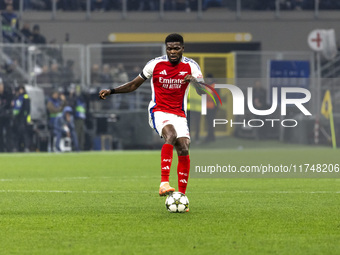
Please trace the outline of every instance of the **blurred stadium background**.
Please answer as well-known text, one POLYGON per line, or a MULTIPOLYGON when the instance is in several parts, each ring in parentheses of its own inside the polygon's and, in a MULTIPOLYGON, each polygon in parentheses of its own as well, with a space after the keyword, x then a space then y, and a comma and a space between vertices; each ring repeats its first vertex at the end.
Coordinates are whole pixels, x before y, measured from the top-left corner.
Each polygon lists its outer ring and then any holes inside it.
MULTIPOLYGON (((14 101, 17 86, 24 85, 30 98, 31 120, 25 131, 28 138, 22 147, 13 139, 19 135, 13 126, 12 109, 1 109, 1 120, 3 124, 0 131, 4 141, 1 151, 53 151, 53 132, 49 122, 49 114, 46 105, 53 91, 65 95, 67 103, 77 111, 76 99, 81 98, 85 105, 86 116, 79 125, 83 127, 80 150, 149 149, 159 148, 163 141, 147 126, 147 110, 151 91, 148 81, 134 93, 114 96, 105 101, 98 101, 98 90, 123 83, 135 77, 149 59, 166 53, 163 41, 166 34, 176 31, 184 35, 186 48, 185 55, 194 59, 201 65, 204 76, 213 78, 220 83, 234 83, 243 89, 257 84, 260 89, 260 98, 265 105, 270 101, 269 94, 274 78, 282 78, 277 85, 301 86, 310 90, 313 96, 307 107, 314 116, 301 118, 295 108, 290 111, 291 118, 299 118, 299 125, 293 130, 279 127, 268 130, 245 128, 219 128, 215 135, 219 137, 240 139, 246 141, 274 141, 290 143, 331 146, 329 121, 320 113, 322 99, 326 89, 331 91, 336 132, 338 139, 340 118, 339 99, 340 55, 336 54, 329 59, 309 48, 307 41, 309 33, 316 29, 334 29, 337 36, 340 27, 340 2, 333 0, 232 0, 154 0, 144 1, 122 0, 1 0, 2 34, 0 49, 0 75, 4 85, 14 101), (275 61, 293 66, 298 62, 303 62, 304 66, 290 69, 304 74, 298 77, 283 74, 277 77, 271 76, 271 64, 275 61)), ((227 92, 221 96, 228 102, 216 110, 216 116, 230 119, 231 103, 227 92)), ((201 128, 197 139, 204 139, 208 131, 201 120, 201 128)), ((278 70, 284 72, 284 64, 278 70)), ((280 118, 277 112, 272 117, 280 118)))
MULTIPOLYGON (((339 177, 339 162, 338 149, 333 151, 328 107, 321 112, 324 95, 328 89, 332 100, 336 136, 339 140, 340 109, 339 100, 340 57, 335 40, 327 40, 318 32, 309 38, 315 48, 323 46, 323 51, 313 52, 307 42, 310 32, 316 29, 333 29, 338 39, 340 28, 340 0, 0 0, 1 17, 0 72, 0 152, 28 151, 33 153, 0 153, 0 254, 164 254, 173 253, 198 254, 340 254, 339 237, 339 177), (158 196, 160 147, 163 141, 149 128, 146 109, 150 99, 150 85, 147 81, 134 93, 113 96, 104 101, 98 99, 100 89, 115 86, 134 78, 150 59, 165 53, 164 37, 171 32, 183 33, 185 41, 185 55, 194 59, 200 64, 207 83, 234 83, 244 91, 253 86, 255 96, 253 102, 259 109, 269 105, 272 87, 288 86, 308 88, 311 92, 312 98, 306 106, 313 116, 303 116, 296 107, 290 107, 286 118, 297 119, 299 124, 294 128, 259 128, 219 126, 213 131, 206 126, 207 119, 199 114, 200 99, 190 93, 191 171, 187 195, 190 201, 190 213, 170 215, 164 207, 164 198, 158 196), (80 149, 84 153, 34 153, 53 151, 55 142, 52 121, 66 104, 73 108, 80 149), (293 166, 299 171, 307 165, 311 171, 267 174, 252 175, 240 174, 196 172, 197 167, 214 166, 293 166), (29 98, 30 110, 23 115, 17 114, 29 98), (28 96, 23 95, 21 85, 25 87, 28 96)), ((232 96, 225 90, 218 90, 224 104, 217 107, 208 101, 208 116, 238 121, 240 116, 232 116, 232 96)), ((177 157, 175 155, 169 182, 177 188, 177 157)), ((245 119, 262 119, 246 110, 245 119)), ((70 151, 70 144, 65 140, 60 149, 70 151)), ((278 109, 269 118, 282 119, 278 109)))

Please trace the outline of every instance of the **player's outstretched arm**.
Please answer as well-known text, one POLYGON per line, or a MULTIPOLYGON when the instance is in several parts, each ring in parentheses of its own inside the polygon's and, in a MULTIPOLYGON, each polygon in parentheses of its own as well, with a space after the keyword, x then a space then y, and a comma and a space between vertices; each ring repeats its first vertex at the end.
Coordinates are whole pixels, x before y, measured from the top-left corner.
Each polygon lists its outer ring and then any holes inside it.
POLYGON ((138 75, 135 79, 113 89, 104 89, 99 92, 99 95, 100 99, 105 100, 107 96, 111 95, 109 94, 124 93, 128 93, 133 91, 137 89, 145 80, 139 76, 138 75))

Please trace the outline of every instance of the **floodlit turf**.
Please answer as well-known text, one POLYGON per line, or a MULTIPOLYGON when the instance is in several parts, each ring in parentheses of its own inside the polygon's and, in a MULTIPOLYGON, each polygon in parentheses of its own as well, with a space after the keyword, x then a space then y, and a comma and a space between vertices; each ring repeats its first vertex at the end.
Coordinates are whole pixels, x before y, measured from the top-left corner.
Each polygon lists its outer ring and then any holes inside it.
MULTIPOLYGON (((190 201, 190 212, 183 214, 172 214, 166 211, 164 203, 165 199, 158 196, 160 152, 117 152, 62 154, 0 154, 0 254, 243 254, 340 254, 340 179, 317 179, 259 178, 255 179, 197 178, 190 178, 187 195, 190 201)), ((319 159, 325 162, 340 161, 339 152, 329 149, 297 149, 260 150, 227 151, 224 157, 250 163, 261 158, 266 162, 279 163, 286 157, 298 154, 311 162, 315 162, 319 159)), ((171 183, 177 187, 176 167, 177 163, 174 159, 171 175, 171 183)))

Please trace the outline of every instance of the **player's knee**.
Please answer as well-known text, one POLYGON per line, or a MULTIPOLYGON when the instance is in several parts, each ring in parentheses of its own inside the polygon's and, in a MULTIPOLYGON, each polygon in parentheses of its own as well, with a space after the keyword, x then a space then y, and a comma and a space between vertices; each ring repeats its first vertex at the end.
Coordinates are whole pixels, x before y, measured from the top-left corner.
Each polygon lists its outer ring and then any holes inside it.
POLYGON ((176 131, 168 131, 166 135, 164 135, 165 141, 167 143, 174 145, 176 141, 177 137, 177 135, 176 131))
POLYGON ((189 155, 189 148, 185 146, 181 147, 178 149, 178 155, 181 156, 185 156, 189 155))
POLYGON ((189 139, 184 141, 183 141, 180 143, 179 144, 177 148, 178 154, 180 156, 184 156, 189 155, 189 147, 190 141, 189 139))

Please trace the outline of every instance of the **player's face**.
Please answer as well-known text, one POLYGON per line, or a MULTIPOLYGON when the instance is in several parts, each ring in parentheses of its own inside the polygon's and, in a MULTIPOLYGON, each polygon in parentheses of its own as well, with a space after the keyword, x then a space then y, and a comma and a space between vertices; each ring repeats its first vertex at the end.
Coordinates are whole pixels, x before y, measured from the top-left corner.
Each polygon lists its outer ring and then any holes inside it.
POLYGON ((173 64, 178 64, 180 61, 181 60, 184 49, 184 46, 179 42, 169 42, 167 43, 166 44, 166 50, 169 61, 173 64))

